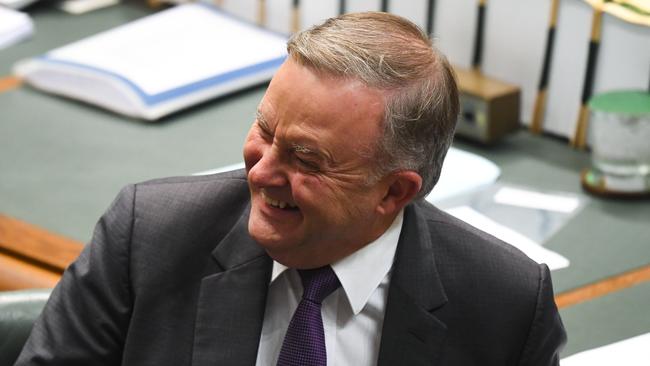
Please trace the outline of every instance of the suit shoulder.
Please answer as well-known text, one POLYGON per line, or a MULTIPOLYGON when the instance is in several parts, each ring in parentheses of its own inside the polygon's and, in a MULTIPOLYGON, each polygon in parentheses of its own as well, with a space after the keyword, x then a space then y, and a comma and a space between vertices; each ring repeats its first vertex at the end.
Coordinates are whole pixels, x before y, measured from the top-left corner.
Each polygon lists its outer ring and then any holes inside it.
POLYGON ((229 222, 239 217, 246 210, 250 200, 249 190, 244 170, 202 176, 172 177, 151 180, 136 184, 126 188, 121 195, 122 197, 125 191, 129 193, 129 198, 132 202, 131 210, 139 223, 159 226, 170 225, 174 227, 195 227, 199 225, 208 225, 215 222, 229 222))
POLYGON ((428 203, 419 203, 419 207, 426 221, 434 250, 437 267, 441 275, 451 282, 481 284, 487 288, 509 289, 512 294, 522 294, 527 293, 534 297, 541 277, 540 265, 531 259, 521 251, 513 246, 464 222, 449 214, 442 211, 428 203))
POLYGON ((246 174, 244 168, 236 170, 206 175, 198 175, 182 176, 159 178, 149 180, 138 183, 135 185, 140 187, 149 186, 179 185, 196 184, 200 184, 206 182, 214 183, 217 182, 230 182, 246 183, 247 181, 246 174))
POLYGON ((181 176, 155 179, 135 184, 134 187, 136 199, 136 204, 148 203, 175 204, 173 203, 188 204, 211 201, 217 203, 218 199, 223 199, 227 200, 234 199, 243 200, 248 194, 248 186, 244 170, 237 170, 217 174, 197 176, 181 176))
POLYGON ((204 268, 212 263, 210 254, 218 243, 228 234, 237 223, 247 217, 250 200, 248 185, 243 171, 230 172, 204 176, 175 177, 152 180, 132 185, 132 209, 133 224, 131 232, 130 252, 133 286, 139 290, 165 280, 172 281, 171 277, 186 278, 194 278, 201 275, 204 268), (195 263, 188 267, 187 263, 195 263))
MULTIPOLYGON (((528 267, 537 267, 537 263, 532 260, 519 249, 449 214, 426 202, 421 202, 419 205, 427 222, 430 231, 436 238, 439 243, 460 247, 471 252, 478 253, 482 255, 487 254, 492 257, 528 267)), ((535 268, 534 271, 539 270, 535 268)))
MULTIPOLYGON (((545 343, 550 348, 562 343, 564 338, 561 323, 553 301, 553 293, 548 268, 533 261, 516 248, 488 234, 483 232, 427 203, 416 203, 416 209, 429 234, 436 270, 447 300, 446 304, 435 311, 436 317, 448 327, 448 342, 461 352, 449 352, 446 356, 449 364, 465 364, 467 353, 485 346, 485 339, 498 339, 501 346, 498 351, 490 354, 491 359, 484 358, 484 364, 505 364, 519 358, 530 361, 539 355, 540 344, 545 343), (540 342, 550 331, 556 335, 552 342, 540 342)), ((530 364, 522 360, 522 364, 530 364)))

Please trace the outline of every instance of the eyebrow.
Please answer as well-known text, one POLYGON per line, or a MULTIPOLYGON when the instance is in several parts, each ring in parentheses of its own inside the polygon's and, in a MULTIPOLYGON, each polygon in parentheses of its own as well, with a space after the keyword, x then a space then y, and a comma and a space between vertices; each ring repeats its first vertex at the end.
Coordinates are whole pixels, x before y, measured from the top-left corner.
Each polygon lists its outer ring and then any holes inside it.
POLYGON ((291 147, 293 151, 300 153, 314 155, 322 155, 307 146, 301 144, 293 143, 291 147))
POLYGON ((291 144, 291 150, 297 153, 308 155, 317 158, 319 161, 324 162, 329 166, 335 166, 337 162, 331 155, 320 149, 314 149, 308 146, 302 144, 296 143, 291 144))
POLYGON ((270 131, 268 123, 266 119, 259 109, 257 110, 256 111, 256 117, 258 124, 262 130, 266 131, 265 132, 269 133, 272 131, 270 131))
MULTIPOLYGON (((297 143, 293 143, 291 146, 291 150, 295 152, 311 155, 313 155, 331 164, 337 163, 330 155, 319 149, 314 149, 308 146, 301 144, 297 143)), ((259 126, 265 133, 272 134, 267 120, 258 108, 255 115, 259 126)))

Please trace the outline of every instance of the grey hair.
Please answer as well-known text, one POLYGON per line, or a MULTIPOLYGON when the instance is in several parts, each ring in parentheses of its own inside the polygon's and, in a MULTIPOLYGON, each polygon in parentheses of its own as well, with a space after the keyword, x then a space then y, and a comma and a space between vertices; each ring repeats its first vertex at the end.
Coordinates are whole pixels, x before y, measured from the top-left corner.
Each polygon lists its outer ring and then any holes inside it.
POLYGON ((382 135, 375 149, 376 162, 374 172, 376 179, 391 172, 402 170, 412 170, 418 173, 423 180, 421 189, 416 198, 422 198, 430 192, 438 181, 444 158, 452 141, 459 109, 458 92, 453 71, 447 59, 433 46, 425 33, 413 23, 399 16, 378 12, 345 14, 328 20, 307 30, 293 35, 287 45, 289 56, 298 63, 332 75, 359 80, 371 87, 385 91, 386 99, 382 135))

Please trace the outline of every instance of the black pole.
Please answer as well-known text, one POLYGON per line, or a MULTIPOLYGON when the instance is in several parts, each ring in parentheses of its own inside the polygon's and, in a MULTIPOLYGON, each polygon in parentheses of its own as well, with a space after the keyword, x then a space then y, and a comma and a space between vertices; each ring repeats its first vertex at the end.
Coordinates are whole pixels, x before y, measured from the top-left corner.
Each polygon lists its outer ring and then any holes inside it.
POLYGON ((547 89, 550 72, 550 64, 551 64, 554 45, 555 31, 555 27, 550 27, 548 31, 544 57, 543 64, 542 73, 539 81, 538 90, 541 91, 547 89))
POLYGON ((339 15, 345 14, 346 12, 346 4, 345 0, 339 0, 339 15))
POLYGON ((599 39, 595 40, 591 40, 589 44, 587 66, 585 74, 585 79, 581 99, 582 104, 585 105, 587 104, 592 95, 594 79, 595 79, 596 64, 597 60, 599 45, 599 39))
POLYGON ((483 37, 483 33, 485 13, 485 5, 483 1, 480 1, 477 14, 477 23, 475 35, 474 51, 473 55, 472 66, 477 69, 480 68, 482 61, 483 37))
POLYGON ((427 31, 427 34, 431 37, 433 33, 433 23, 435 4, 435 0, 430 0, 428 1, 427 14, 427 23, 426 27, 427 31))
POLYGON ((388 8, 389 8, 388 4, 388 0, 382 0, 381 3, 381 11, 384 12, 388 12, 388 8))

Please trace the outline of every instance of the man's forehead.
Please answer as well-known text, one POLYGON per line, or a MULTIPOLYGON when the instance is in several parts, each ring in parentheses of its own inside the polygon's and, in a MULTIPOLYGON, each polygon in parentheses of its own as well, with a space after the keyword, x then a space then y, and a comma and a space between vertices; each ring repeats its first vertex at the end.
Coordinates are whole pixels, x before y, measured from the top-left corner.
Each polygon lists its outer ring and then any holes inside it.
POLYGON ((393 91, 380 89, 368 86, 361 80, 320 72, 310 67, 295 64, 285 67, 292 62, 287 61, 283 66, 284 71, 279 71, 273 79, 257 109, 268 122, 276 117, 276 113, 284 113, 286 107, 292 108, 292 114, 299 115, 305 119, 312 119, 312 117, 331 116, 344 114, 350 116, 356 113, 374 120, 379 123, 383 120, 385 104, 393 91))

